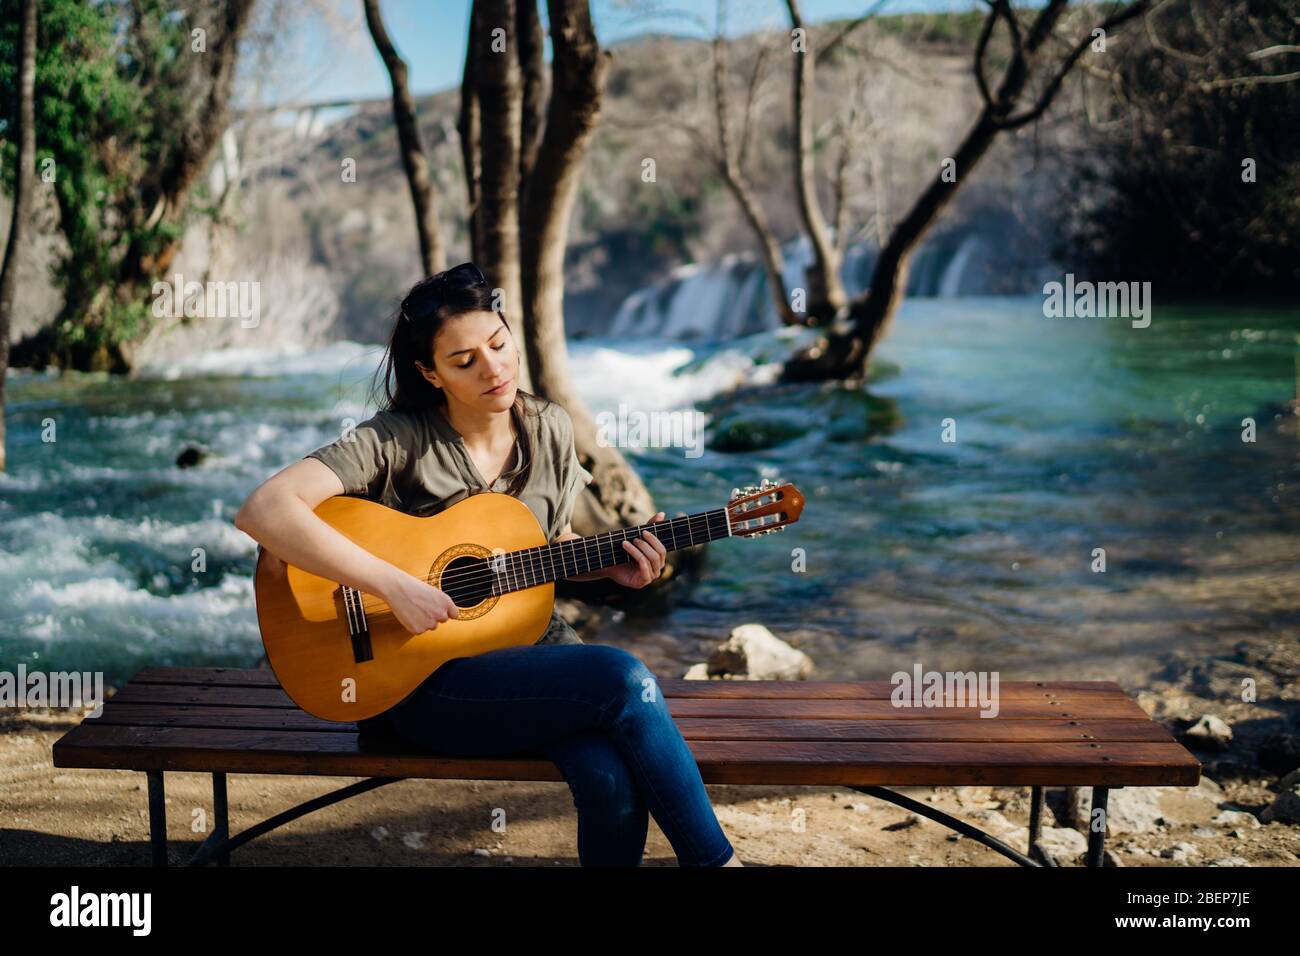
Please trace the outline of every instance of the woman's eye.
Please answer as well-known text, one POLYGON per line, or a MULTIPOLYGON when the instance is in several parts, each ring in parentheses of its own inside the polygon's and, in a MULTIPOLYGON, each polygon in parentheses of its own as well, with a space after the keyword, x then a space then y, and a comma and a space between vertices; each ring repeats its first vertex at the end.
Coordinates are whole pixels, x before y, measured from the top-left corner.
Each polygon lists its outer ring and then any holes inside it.
MULTIPOLYGON (((466 363, 458 365, 457 368, 466 369, 473 364, 473 358, 466 363)), ((501 344, 491 347, 495 350, 499 351, 505 347, 505 343, 503 341, 501 344)))

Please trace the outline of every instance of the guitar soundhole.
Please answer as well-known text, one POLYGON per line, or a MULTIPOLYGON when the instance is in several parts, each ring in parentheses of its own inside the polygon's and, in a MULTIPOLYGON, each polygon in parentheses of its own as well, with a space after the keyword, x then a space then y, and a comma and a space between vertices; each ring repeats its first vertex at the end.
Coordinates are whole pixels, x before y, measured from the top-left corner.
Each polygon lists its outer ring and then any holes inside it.
POLYGON ((486 558, 470 555, 464 555, 455 558, 444 567, 439 576, 438 587, 450 596, 458 608, 467 609, 480 604, 492 596, 492 574, 486 558))

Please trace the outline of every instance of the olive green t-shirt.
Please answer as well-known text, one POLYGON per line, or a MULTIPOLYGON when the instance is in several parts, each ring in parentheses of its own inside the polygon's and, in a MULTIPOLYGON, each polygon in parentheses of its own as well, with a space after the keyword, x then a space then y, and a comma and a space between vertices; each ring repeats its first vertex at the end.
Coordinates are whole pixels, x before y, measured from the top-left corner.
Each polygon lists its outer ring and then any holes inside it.
MULTIPOLYGON (((438 408, 430 408, 415 412, 380 411, 347 434, 305 456, 320 460, 339 476, 345 494, 372 500, 408 514, 424 516, 435 514, 473 494, 484 491, 504 493, 525 464, 522 445, 518 438, 505 471, 488 487, 465 448, 463 439, 438 408)), ((531 510, 552 543, 570 521, 577 495, 593 478, 577 458, 571 418, 561 405, 521 394, 524 404, 523 422, 532 441, 532 466, 527 482, 517 497, 531 510)), ((554 611, 549 629, 536 643, 582 643, 574 630, 554 611)))

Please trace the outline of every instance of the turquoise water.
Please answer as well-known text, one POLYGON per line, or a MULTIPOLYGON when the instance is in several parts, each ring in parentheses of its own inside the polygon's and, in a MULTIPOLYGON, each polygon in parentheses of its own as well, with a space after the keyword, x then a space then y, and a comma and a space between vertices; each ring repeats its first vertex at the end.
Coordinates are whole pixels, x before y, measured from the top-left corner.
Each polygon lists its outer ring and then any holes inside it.
MULTIPOLYGON (((1039 298, 908 300, 879 353, 880 369, 866 391, 805 385, 714 397, 726 383, 764 380, 783 344, 773 334, 722 343, 582 340, 570 349, 574 380, 592 409, 700 407, 711 416, 710 447, 697 459, 671 449, 629 450, 661 507, 671 513, 720 507, 733 487, 777 476, 796 482, 809 499, 801 522, 776 535, 715 543, 700 582, 678 593, 668 616, 627 615, 609 623, 600 638, 635 650, 664 676, 676 676, 738 624, 758 621, 813 656, 821 676, 886 676, 898 668, 997 668, 1007 677, 1111 677, 1138 681, 1170 648, 1228 647, 1238 634, 1265 628, 1292 639, 1300 632, 1296 562, 1300 547, 1300 441, 1285 403, 1296 397, 1300 309, 1217 306, 1156 309, 1150 328, 1134 330, 1125 319, 1045 319, 1039 298), (1255 443, 1241 441, 1246 416, 1258 423, 1255 443), (1105 549, 1106 572, 1092 571, 1097 548, 1105 549), (944 419, 952 420, 956 442, 944 442, 944 419)), ((229 523, 244 496, 267 475, 338 434, 343 418, 363 418, 362 391, 377 351, 347 343, 293 358, 231 356, 155 371, 155 378, 11 376, 8 473, 0 485, 0 668, 103 670, 112 683, 149 664, 253 664, 261 655, 252 596, 253 543, 229 523), (214 452, 200 467, 179 470, 175 457, 191 441, 214 452)))

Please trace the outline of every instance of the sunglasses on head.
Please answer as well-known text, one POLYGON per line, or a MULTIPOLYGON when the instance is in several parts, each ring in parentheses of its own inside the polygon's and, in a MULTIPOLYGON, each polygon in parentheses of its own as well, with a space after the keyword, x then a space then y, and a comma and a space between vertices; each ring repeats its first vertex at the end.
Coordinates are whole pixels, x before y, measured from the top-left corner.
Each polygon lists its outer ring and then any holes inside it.
POLYGON ((418 314, 409 314, 403 309, 403 315, 408 322, 419 321, 436 311, 443 303, 440 293, 453 289, 464 289, 488 285, 485 275, 471 262, 466 262, 433 276, 428 285, 429 294, 425 304, 418 314))

